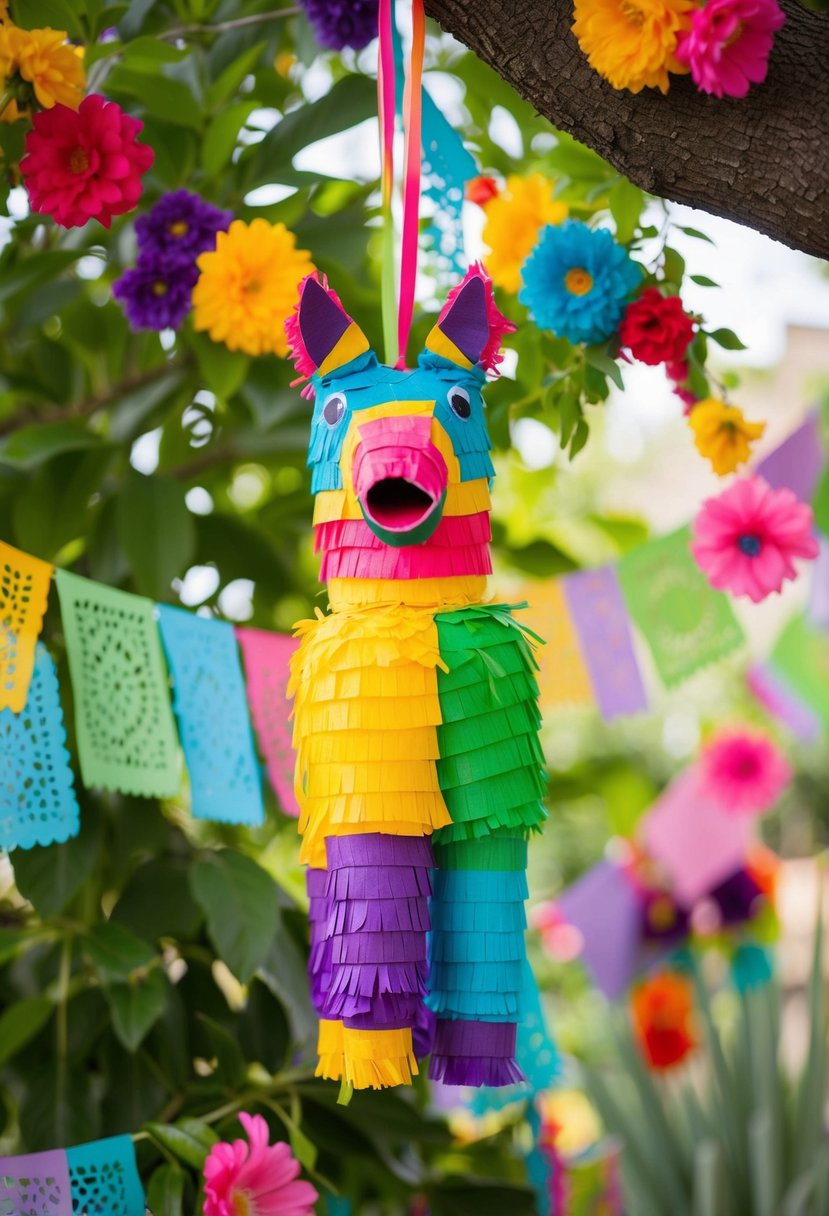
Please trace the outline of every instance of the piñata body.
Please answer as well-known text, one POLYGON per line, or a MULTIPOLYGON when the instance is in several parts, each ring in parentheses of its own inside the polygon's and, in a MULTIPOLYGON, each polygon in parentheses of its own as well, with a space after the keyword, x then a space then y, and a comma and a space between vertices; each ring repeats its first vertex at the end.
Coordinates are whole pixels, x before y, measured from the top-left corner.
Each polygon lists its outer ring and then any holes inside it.
POLYGON ((381 366, 332 293, 314 280, 305 280, 291 338, 301 371, 312 373, 316 402, 309 455, 316 501, 314 528, 332 611, 297 626, 300 645, 293 662, 294 736, 303 861, 307 864, 311 928, 310 981, 320 1024, 318 1073, 363 1089, 408 1083, 423 1055, 431 1054, 430 1076, 452 1084, 503 1085, 522 1079, 514 1056, 525 963, 526 839, 542 823, 544 783, 532 638, 504 605, 486 604, 486 578, 490 571, 489 485, 493 473, 480 393, 501 333, 487 280, 474 269, 444 309, 415 370, 381 366))

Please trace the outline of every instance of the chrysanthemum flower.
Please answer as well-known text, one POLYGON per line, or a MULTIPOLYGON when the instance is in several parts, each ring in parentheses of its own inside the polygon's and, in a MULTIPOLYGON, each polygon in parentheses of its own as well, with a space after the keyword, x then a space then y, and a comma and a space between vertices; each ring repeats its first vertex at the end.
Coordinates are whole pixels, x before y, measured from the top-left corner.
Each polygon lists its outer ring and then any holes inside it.
POLYGON ((694 12, 690 30, 682 34, 677 49, 677 59, 689 66, 694 81, 702 91, 717 96, 745 97, 752 83, 760 83, 765 80, 775 32, 785 23, 785 17, 776 0, 709 0, 694 12))
POLYGON ((514 293, 521 287, 521 267, 535 246, 540 231, 544 226, 561 224, 568 216, 568 206, 553 198, 554 182, 539 172, 526 177, 514 175, 508 177, 504 189, 486 203, 486 221, 481 238, 490 251, 483 260, 494 284, 514 293))
POLYGON ((697 1040, 693 1025, 693 989, 689 980, 678 973, 664 972, 646 979, 636 987, 631 996, 631 1014, 635 1033, 644 1057, 651 1068, 658 1071, 667 1070, 683 1062, 695 1048, 697 1040))
POLYGON ((568 220, 558 227, 548 226, 522 269, 523 287, 518 297, 529 309, 537 325, 573 343, 595 343, 606 339, 615 332, 623 315, 627 301, 641 280, 641 270, 606 229, 592 229, 580 221, 568 220))
POLYGON ((345 48, 362 49, 378 34, 379 16, 379 0, 301 0, 317 40, 322 46, 339 51, 345 48))
POLYGON ((58 103, 77 110, 83 98, 86 80, 83 62, 83 48, 67 44, 67 32, 48 29, 23 30, 10 23, 0 24, 0 77, 4 81, 3 88, 13 96, 2 115, 3 121, 15 121, 35 104, 49 110, 58 103))
POLYGON ((198 270, 194 262, 180 261, 157 254, 144 254, 139 258, 137 266, 125 272, 113 285, 113 296, 122 303, 130 326, 134 330, 150 330, 159 331, 170 328, 178 328, 191 307, 192 290, 198 278, 198 270))
POLYGON ((657 287, 649 287, 636 299, 628 305, 620 326, 620 344, 628 349, 633 357, 640 362, 653 366, 664 363, 671 365, 683 362, 694 332, 694 319, 685 312, 680 298, 674 295, 663 296, 657 287))
POLYGON ((217 233, 228 228, 233 219, 232 212, 219 209, 185 188, 163 195, 146 215, 140 216, 134 221, 139 254, 195 261, 199 254, 215 248, 217 233))
POLYGON ((272 1146, 268 1145, 268 1126, 263 1117, 242 1112, 238 1116, 247 1134, 249 1143, 239 1139, 230 1144, 222 1142, 213 1146, 204 1165, 205 1193, 204 1216, 313 1216, 313 1207, 319 1194, 310 1183, 298 1179, 300 1166, 287 1144, 280 1142, 272 1146))
POLYGON ((792 770, 785 757, 768 736, 760 732, 742 728, 721 730, 703 747, 699 763, 699 776, 703 792, 726 810, 738 814, 759 814, 769 809, 792 778, 792 770))
POLYGON ((206 330, 213 341, 223 342, 232 350, 240 350, 251 355, 274 353, 284 356, 289 352, 283 322, 295 306, 299 282, 314 270, 308 251, 295 249, 295 236, 280 223, 274 225, 258 217, 249 224, 235 220, 227 231, 218 233, 215 251, 203 253, 197 263, 201 273, 193 294, 194 322, 196 330, 206 330))
POLYGON ((737 481, 720 495, 706 500, 694 520, 691 550, 696 561, 714 588, 749 597, 754 602, 759 602, 773 592, 780 592, 784 581, 796 578, 797 572, 793 561, 796 557, 814 559, 818 553, 818 544, 812 532, 813 511, 786 488, 774 490, 757 475, 737 481))
POLYGON ((693 0, 575 0, 573 31, 591 66, 615 87, 637 93, 644 87, 657 87, 665 94, 669 89, 668 73, 687 73, 687 66, 676 57, 678 38, 691 27, 690 14, 694 7, 693 0))
POLYGON ((33 128, 26 137, 26 156, 21 160, 20 169, 33 211, 51 216, 57 224, 66 228, 81 226, 93 218, 109 229, 113 217, 131 211, 138 202, 142 191, 141 176, 153 164, 154 154, 150 147, 136 141, 143 123, 125 114, 117 104, 95 94, 87 97, 76 111, 60 104, 34 115, 33 128))
POLYGON ((694 405, 688 417, 689 424, 694 434, 695 445, 702 456, 709 460, 715 473, 724 476, 735 471, 738 466, 748 460, 751 454, 751 446, 765 431, 765 422, 753 423, 748 421, 738 407, 732 406, 717 398, 707 398, 694 405))

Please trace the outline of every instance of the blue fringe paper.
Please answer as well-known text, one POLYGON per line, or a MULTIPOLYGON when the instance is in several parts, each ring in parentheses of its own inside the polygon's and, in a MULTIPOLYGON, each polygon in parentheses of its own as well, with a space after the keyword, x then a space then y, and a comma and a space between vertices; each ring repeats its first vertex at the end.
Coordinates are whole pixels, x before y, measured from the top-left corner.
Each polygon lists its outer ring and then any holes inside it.
POLYGON ((0 764, 0 849, 28 848, 64 842, 79 832, 79 807, 73 784, 73 776, 65 743, 66 735, 55 666, 43 643, 37 643, 34 669, 25 707, 19 715, 7 709, 0 712, 0 750, 3 758, 0 764))
POLYGON ((244 683, 233 627, 227 622, 197 616, 182 609, 159 605, 157 609, 161 636, 174 683, 174 707, 190 779, 193 817, 237 824, 258 825, 264 821, 261 771, 255 753, 244 683))
POLYGON ((133 1143, 129 1134, 71 1148, 66 1151, 71 1183, 73 1212, 79 1216, 145 1216, 145 1199, 136 1165, 133 1143))

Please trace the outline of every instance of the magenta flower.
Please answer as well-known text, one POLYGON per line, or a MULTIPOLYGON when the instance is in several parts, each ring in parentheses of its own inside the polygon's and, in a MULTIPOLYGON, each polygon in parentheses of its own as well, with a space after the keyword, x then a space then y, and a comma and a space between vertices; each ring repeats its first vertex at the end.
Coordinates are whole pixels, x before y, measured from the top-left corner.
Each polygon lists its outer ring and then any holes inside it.
POLYGON ((700 784, 705 795, 728 811, 737 814, 759 814, 769 809, 792 778, 792 769, 783 754, 766 735, 744 729, 732 729, 719 732, 703 749, 699 765, 700 784))
POLYGON ((693 13, 691 29, 680 37, 676 51, 676 58, 689 66, 695 83, 702 91, 717 96, 745 97, 751 84, 765 81, 775 32, 785 23, 785 17, 776 0, 710 0, 693 13))
POLYGON ((719 496, 705 500, 694 521, 691 550, 696 561, 714 588, 749 597, 755 603, 780 590, 784 582, 798 577, 793 559, 797 557, 813 559, 818 555, 818 545, 812 531, 812 509, 799 501, 789 489, 774 490, 759 476, 740 478, 719 496))
POLYGON ((263 1117, 242 1112, 238 1115, 250 1141, 236 1140, 231 1144, 223 1142, 212 1147, 204 1166, 205 1193, 204 1216, 311 1216, 319 1194, 309 1182, 298 1180, 300 1167, 287 1144, 280 1142, 271 1146, 268 1142, 268 1126, 263 1117))

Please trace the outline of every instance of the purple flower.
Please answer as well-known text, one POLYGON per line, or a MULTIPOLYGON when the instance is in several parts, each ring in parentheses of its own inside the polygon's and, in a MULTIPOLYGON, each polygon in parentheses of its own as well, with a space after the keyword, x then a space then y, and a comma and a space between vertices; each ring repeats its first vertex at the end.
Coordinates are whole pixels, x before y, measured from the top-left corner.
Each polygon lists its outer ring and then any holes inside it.
POLYGON ((113 294, 122 304, 130 326, 134 330, 161 330, 178 327, 190 309, 192 292, 199 274, 195 263, 142 253, 135 268, 127 270, 113 285, 113 294))
POLYGON ((215 249, 217 232, 228 229, 234 214, 215 207, 189 191, 182 189, 163 195, 148 213, 137 218, 135 226, 140 258, 146 255, 166 257, 172 256, 183 260, 195 260, 200 253, 215 249))
POLYGON ((378 33, 378 0, 301 0, 318 41, 323 46, 337 51, 347 47, 357 50, 366 46, 378 33))

